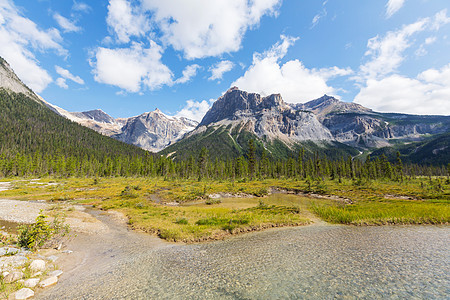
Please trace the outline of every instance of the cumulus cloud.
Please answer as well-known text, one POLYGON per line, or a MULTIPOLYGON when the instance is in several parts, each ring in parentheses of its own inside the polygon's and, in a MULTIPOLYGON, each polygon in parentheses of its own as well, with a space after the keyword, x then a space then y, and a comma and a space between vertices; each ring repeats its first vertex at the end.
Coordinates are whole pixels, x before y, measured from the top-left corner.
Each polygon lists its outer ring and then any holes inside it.
POLYGON ((63 68, 59 66, 55 66, 55 69, 56 71, 62 78, 71 80, 81 85, 84 85, 84 81, 81 77, 71 74, 68 70, 63 68))
POLYGON ((222 79, 224 73, 231 71, 234 66, 233 62, 229 61, 230 60, 227 60, 219 62, 213 66, 209 68, 210 73, 211 71, 211 76, 207 79, 212 80, 218 80, 222 79))
POLYGON ((149 21, 139 6, 133 7, 128 0, 110 0, 108 5, 107 24, 114 33, 117 38, 117 42, 126 43, 130 42, 130 37, 137 37, 144 36, 150 29, 149 21))
POLYGON ((427 114, 450 115, 450 63, 440 69, 429 69, 421 73, 415 78, 410 78, 395 74, 379 80, 373 79, 368 80, 366 85, 355 98, 355 102, 381 112, 398 112, 418 114, 427 114))
POLYGON ((43 91, 53 80, 46 70, 42 68, 33 53, 33 51, 40 51, 42 52, 50 50, 54 51, 59 55, 66 56, 67 52, 61 44, 62 39, 58 30, 54 28, 43 30, 38 27, 34 22, 22 15, 12 1, 6 0, 0 2, 0 56, 6 59, 22 81, 35 91, 39 93, 43 91))
POLYGON ((158 27, 162 35, 161 39, 165 44, 170 45, 176 50, 184 52, 184 56, 189 59, 217 56, 223 53, 236 51, 240 49, 243 36, 246 31, 258 25, 262 16, 275 14, 282 0, 236 0, 232 1, 226 0, 191 0, 187 6, 185 0, 142 0, 143 8, 152 13, 152 20, 158 27))
POLYGON ((66 82, 66 79, 65 79, 61 77, 56 79, 56 84, 60 87, 64 89, 68 89, 68 86, 66 82))
POLYGON ((399 10, 401 9, 404 4, 405 0, 389 0, 387 4, 386 5, 386 18, 389 18, 399 10))
POLYGON ((426 25, 429 23, 429 19, 423 19, 414 23, 402 27, 400 30, 388 32, 384 37, 377 36, 369 40, 367 45, 368 49, 365 54, 370 60, 360 67, 359 79, 362 81, 369 78, 379 78, 387 75, 397 70, 397 69, 404 60, 403 52, 411 46, 409 39, 411 36, 426 29, 426 25))
POLYGON ((182 73, 182 77, 178 78, 174 83, 184 83, 189 82, 192 78, 196 76, 197 72, 197 71, 200 67, 199 65, 195 64, 191 65, 190 65, 185 68, 182 73))
POLYGON ((210 108, 213 101, 212 98, 209 102, 205 100, 199 102, 192 100, 187 100, 185 107, 176 114, 177 117, 183 117, 194 120, 200 122, 206 113, 210 108))
POLYGON ((81 31, 81 27, 77 26, 74 21, 72 21, 62 16, 58 13, 54 13, 53 17, 61 28, 65 31, 63 32, 77 32, 81 31))
POLYGON ((145 48, 143 44, 133 42, 130 48, 124 48, 112 49, 100 47, 95 50, 95 59, 90 63, 94 68, 94 79, 98 82, 113 85, 129 92, 138 92, 145 88, 152 90, 157 89, 166 84, 171 84, 173 75, 169 68, 161 62, 162 48, 151 40, 149 48, 145 48))
MULTIPOLYGON (((450 21, 446 14, 446 10, 442 10, 433 17, 422 19, 412 24, 404 26, 399 30, 388 32, 384 38, 376 37, 369 40, 367 54, 370 58, 369 61, 360 67, 360 71, 355 78, 362 86, 354 101, 366 106, 382 112, 397 112, 423 114, 450 114, 450 71, 450 64, 438 69, 429 69, 412 78, 398 74, 398 68, 405 59, 404 51, 413 45, 412 35, 427 30, 437 30, 450 21)), ((419 56, 427 54, 425 46, 436 42, 436 37, 429 35, 414 53, 419 56)))
POLYGON ((281 93, 284 100, 290 103, 299 103, 311 100, 319 97, 326 93, 335 94, 336 90, 327 84, 327 80, 337 76, 344 76, 352 73, 352 69, 343 69, 336 67, 317 69, 308 69, 300 60, 292 60, 280 65, 280 60, 285 56, 290 46, 293 45, 297 38, 281 36, 282 41, 277 43, 270 49, 262 54, 255 53, 253 57, 253 62, 244 75, 230 85, 237 86, 241 89, 266 95, 274 93, 281 93))

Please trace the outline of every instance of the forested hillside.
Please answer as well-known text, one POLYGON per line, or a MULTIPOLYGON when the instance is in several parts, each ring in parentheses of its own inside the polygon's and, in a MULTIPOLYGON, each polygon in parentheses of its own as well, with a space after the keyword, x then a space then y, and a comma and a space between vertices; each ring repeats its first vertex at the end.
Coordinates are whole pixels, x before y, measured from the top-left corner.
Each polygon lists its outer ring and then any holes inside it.
POLYGON ((111 175, 146 174, 146 167, 153 159, 149 153, 137 147, 123 143, 97 133, 92 130, 57 115, 44 105, 32 100, 27 96, 21 93, 19 94, 0 88, 0 176, 53 174, 64 175, 111 175))
POLYGON ((394 161, 398 152, 400 153, 400 157, 404 162, 409 163, 432 165, 446 165, 450 163, 450 133, 447 133, 427 138, 423 141, 397 145, 390 147, 385 147, 375 151, 370 155, 377 156, 385 155, 390 161, 394 161))

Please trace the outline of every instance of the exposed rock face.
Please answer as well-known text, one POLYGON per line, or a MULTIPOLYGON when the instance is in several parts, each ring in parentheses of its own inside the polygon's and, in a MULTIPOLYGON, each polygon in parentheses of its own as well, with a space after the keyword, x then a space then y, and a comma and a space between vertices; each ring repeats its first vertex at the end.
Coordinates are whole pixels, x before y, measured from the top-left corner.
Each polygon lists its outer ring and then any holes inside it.
POLYGON ((155 111, 142 114, 135 117, 129 118, 119 134, 112 136, 115 138, 124 142, 136 145, 144 149, 155 152, 159 151, 182 138, 184 134, 194 129, 199 124, 195 121, 184 118, 171 117, 164 114, 157 108, 155 111))
POLYGON ((291 105, 295 108, 310 111, 316 114, 321 123, 329 129, 335 140, 353 146, 367 148, 389 146, 389 139, 419 139, 425 134, 434 134, 443 133, 449 130, 450 126, 450 117, 442 116, 420 116, 401 114, 396 114, 378 113, 355 103, 348 103, 340 101, 330 96, 324 95, 323 97, 303 104, 291 105))
POLYGON ((39 101, 39 99, 35 93, 30 89, 19 79, 10 66, 4 59, 0 57, 0 87, 11 90, 12 92, 19 93, 23 93, 30 97, 36 101, 39 101))
POLYGON ((280 94, 275 94, 265 97, 255 93, 249 93, 240 90, 235 87, 230 89, 214 103, 212 107, 207 113, 196 130, 190 135, 206 130, 203 127, 231 125, 232 129, 238 127, 256 135, 261 138, 265 138, 269 140, 280 140, 288 144, 295 142, 307 140, 332 140, 333 138, 329 130, 321 124, 313 113, 297 110, 286 104, 282 99, 280 94))

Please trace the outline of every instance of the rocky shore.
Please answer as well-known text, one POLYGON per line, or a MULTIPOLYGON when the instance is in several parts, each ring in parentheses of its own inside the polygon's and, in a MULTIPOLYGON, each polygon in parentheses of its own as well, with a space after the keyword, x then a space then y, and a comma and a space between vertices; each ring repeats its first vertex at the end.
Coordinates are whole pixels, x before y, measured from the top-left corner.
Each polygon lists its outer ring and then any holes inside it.
POLYGON ((63 274, 62 270, 58 269, 56 262, 62 255, 68 255, 72 252, 69 250, 55 250, 51 249, 43 250, 34 253, 23 248, 9 247, 0 247, 0 275, 5 291, 0 293, 0 299, 6 299, 10 300, 15 299, 28 299, 34 296, 36 291, 40 289, 44 289, 57 283, 59 277, 63 274), (17 290, 11 293, 9 292, 17 290))

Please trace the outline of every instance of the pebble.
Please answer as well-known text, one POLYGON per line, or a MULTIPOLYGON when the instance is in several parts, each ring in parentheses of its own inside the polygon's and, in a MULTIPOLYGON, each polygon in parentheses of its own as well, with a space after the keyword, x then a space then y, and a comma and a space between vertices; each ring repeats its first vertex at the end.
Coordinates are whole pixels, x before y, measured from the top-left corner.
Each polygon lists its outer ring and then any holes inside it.
POLYGON ((53 255, 51 256, 50 256, 46 258, 48 261, 54 262, 59 258, 57 256, 53 255))
POLYGON ((58 277, 60 276, 64 273, 63 272, 62 270, 55 270, 51 272, 47 275, 52 276, 58 277))
POLYGON ((29 278, 31 279, 27 279, 24 283, 24 286, 28 288, 33 288, 39 283, 40 279, 38 278, 29 278))
POLYGON ((69 254, 74 252, 71 250, 65 250, 61 252, 64 253, 69 254))
POLYGON ((37 277, 42 275, 44 273, 40 272, 35 272, 37 273, 34 273, 30 276, 33 277, 37 277))
POLYGON ((19 271, 14 271, 8 274, 8 275, 4 277, 3 282, 6 283, 12 283, 17 281, 23 278, 23 273, 19 271))
POLYGON ((34 296, 34 292, 31 289, 27 288, 23 288, 19 290, 14 294, 14 299, 19 300, 29 299, 30 298, 34 296))
POLYGON ((33 272, 44 271, 46 266, 46 264, 44 260, 38 259, 37 260, 33 260, 30 265, 30 270, 33 272))
POLYGON ((53 277, 48 277, 48 278, 44 280, 39 283, 39 287, 44 288, 45 288, 52 285, 57 283, 58 282, 58 278, 55 276, 51 276, 53 277))

